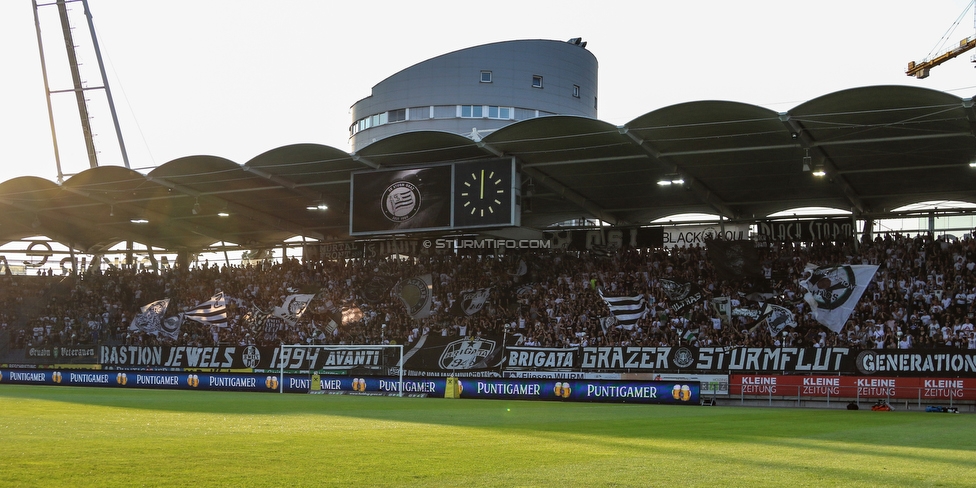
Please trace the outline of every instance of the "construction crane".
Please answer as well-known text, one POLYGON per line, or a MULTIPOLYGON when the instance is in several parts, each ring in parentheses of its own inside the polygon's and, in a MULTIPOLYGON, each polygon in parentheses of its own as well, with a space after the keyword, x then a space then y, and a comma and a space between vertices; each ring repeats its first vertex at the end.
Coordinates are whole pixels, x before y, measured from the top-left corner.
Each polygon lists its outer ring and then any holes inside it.
MULTIPOLYGON (((915 77, 921 79, 928 77, 930 69, 958 56, 972 49, 976 48, 976 36, 972 35, 959 41, 958 46, 944 50, 935 56, 918 62, 912 61, 908 63, 908 68, 906 71, 906 75, 915 77)), ((972 0, 939 43, 943 43, 951 31, 954 30, 966 13, 976 4, 976 0, 972 0)), ((937 47, 931 52, 936 52, 937 47)), ((976 62, 975 58, 972 62, 976 62)))

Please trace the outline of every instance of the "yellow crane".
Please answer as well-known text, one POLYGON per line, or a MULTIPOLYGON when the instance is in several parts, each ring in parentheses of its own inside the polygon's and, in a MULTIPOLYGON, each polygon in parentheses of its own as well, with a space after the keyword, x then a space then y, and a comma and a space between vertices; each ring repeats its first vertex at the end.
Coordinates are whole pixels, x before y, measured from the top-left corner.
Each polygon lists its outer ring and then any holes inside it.
MULTIPOLYGON (((912 61, 908 63, 908 68, 906 71, 906 75, 915 77, 921 79, 928 77, 930 69, 958 56, 972 49, 976 48, 976 36, 971 35, 959 41, 957 46, 942 51, 937 55, 918 62, 912 61)), ((950 33, 955 28, 966 13, 976 4, 976 0, 972 0, 950 29, 950 33)), ((944 42, 949 32, 939 41, 944 42)))

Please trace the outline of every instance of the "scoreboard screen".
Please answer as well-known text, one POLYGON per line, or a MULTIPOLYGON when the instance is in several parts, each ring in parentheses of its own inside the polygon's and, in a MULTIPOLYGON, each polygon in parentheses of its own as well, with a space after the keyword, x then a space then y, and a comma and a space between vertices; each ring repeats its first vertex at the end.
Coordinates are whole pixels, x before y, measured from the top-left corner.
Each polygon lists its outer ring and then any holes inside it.
POLYGON ((520 179, 514 158, 459 162, 418 168, 366 171, 351 174, 350 235, 373 235, 459 229, 493 228, 520 225, 520 179))

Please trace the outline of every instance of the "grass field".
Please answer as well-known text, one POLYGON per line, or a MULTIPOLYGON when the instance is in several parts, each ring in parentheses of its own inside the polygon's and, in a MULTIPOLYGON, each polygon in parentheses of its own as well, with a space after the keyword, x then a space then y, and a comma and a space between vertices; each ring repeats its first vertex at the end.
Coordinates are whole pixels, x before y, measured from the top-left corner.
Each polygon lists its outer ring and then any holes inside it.
POLYGON ((973 486, 976 480, 976 415, 774 408, 675 406, 272 394, 0 385, 0 486, 467 486, 867 486, 973 486))

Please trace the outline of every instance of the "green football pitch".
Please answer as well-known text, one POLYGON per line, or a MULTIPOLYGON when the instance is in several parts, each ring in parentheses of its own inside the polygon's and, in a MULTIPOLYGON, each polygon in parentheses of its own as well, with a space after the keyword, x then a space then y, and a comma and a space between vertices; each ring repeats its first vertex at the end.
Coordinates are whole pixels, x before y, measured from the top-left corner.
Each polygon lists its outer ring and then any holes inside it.
POLYGON ((976 480, 976 415, 897 411, 887 412, 722 406, 715 407, 376 397, 0 385, 0 486, 106 487, 111 486, 504 486, 866 486, 973 486, 976 480))

